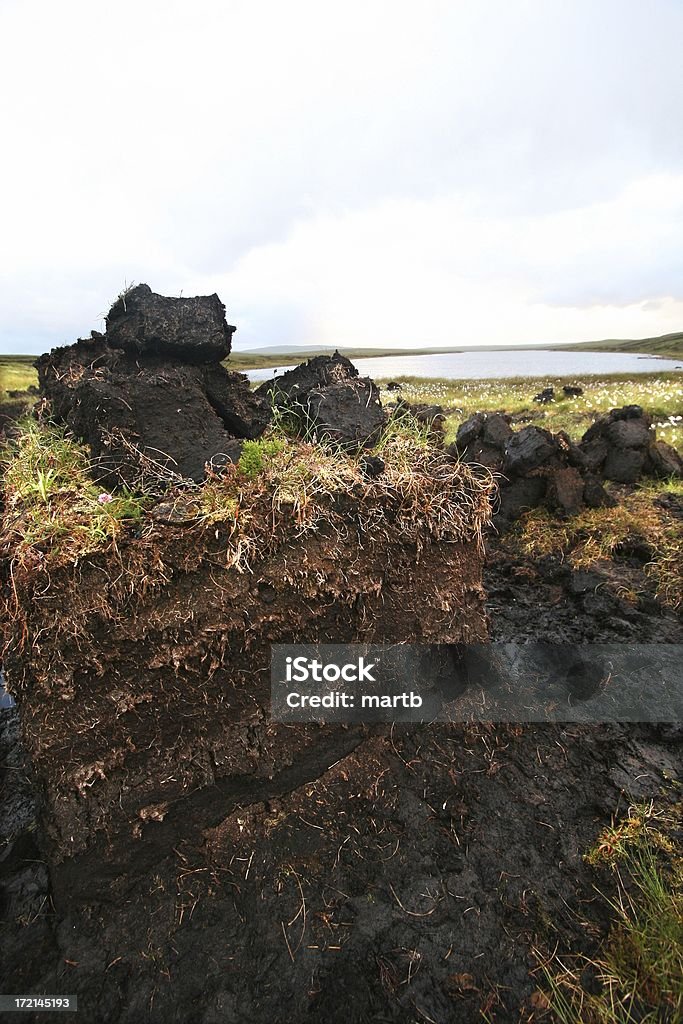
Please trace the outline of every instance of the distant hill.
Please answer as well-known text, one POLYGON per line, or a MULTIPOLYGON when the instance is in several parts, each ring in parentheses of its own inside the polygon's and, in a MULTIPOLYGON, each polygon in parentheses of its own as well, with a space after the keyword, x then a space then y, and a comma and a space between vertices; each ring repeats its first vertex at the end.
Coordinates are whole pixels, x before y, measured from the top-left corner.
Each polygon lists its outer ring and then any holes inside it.
MULTIPOLYGON (((675 332, 665 335, 643 339, 609 339, 600 341, 577 343, 571 346, 561 345, 563 350, 569 347, 594 351, 618 351, 649 354, 671 358, 683 358, 683 332, 675 332)), ((551 346, 558 349, 560 346, 551 346)))
MULTIPOLYGON (((466 352, 471 351, 496 351, 527 350, 537 348, 565 351, 571 349, 598 351, 619 351, 653 355, 683 360, 683 331, 655 337, 643 339, 608 339, 600 341, 547 345, 524 345, 508 346, 502 345, 440 348, 432 347, 399 349, 377 348, 356 348, 339 346, 339 352, 351 359, 385 356, 400 356, 466 352)), ((335 346, 319 346, 315 347, 299 346, 271 346, 258 349, 231 352, 229 363, 234 369, 247 369, 291 365, 321 354, 329 354, 335 350, 335 346)))
POLYGON ((265 348, 246 350, 232 350, 227 365, 235 370, 294 365, 318 355, 328 355, 336 351, 352 360, 363 358, 390 356, 404 356, 462 352, 463 348, 413 348, 407 349, 369 348, 334 346, 305 347, 301 346, 273 346, 265 348))
MULTIPOLYGON (((570 349, 597 351, 617 351, 646 354, 683 360, 683 331, 645 339, 607 339, 599 341, 559 344, 535 345, 508 345, 396 348, 369 348, 338 346, 340 353, 353 360, 363 358, 387 356, 402 356, 453 353, 473 351, 505 351, 543 349, 566 351, 570 349)), ((247 350, 233 349, 227 363, 230 369, 241 370, 271 367, 275 368, 297 364, 316 355, 329 354, 336 350, 337 346, 327 345, 312 346, 276 345, 247 350)), ((32 365, 36 355, 0 355, 0 373, 11 364, 32 365)))
POLYGON ((314 352, 318 354, 325 352, 333 352, 336 346, 326 345, 314 346, 293 344, 291 345, 278 345, 264 346, 256 348, 244 349, 233 347, 232 354, 239 355, 243 353, 262 355, 295 354, 305 354, 310 352, 314 352))

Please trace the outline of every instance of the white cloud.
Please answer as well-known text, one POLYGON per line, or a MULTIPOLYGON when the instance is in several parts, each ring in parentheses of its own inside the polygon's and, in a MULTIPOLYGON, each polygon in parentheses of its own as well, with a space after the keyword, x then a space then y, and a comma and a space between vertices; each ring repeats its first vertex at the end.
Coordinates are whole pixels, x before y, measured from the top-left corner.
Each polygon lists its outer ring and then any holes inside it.
POLYGON ((0 351, 36 350, 86 332, 127 280, 146 280, 160 292, 218 289, 244 340, 267 344, 330 339, 356 344, 439 343, 454 330, 477 341, 528 341, 527 331, 563 333, 572 323, 581 335, 656 333, 677 314, 683 139, 676 130, 683 89, 683 66, 678 57, 683 8, 664 0, 644 6, 635 0, 489 0, 480 4, 447 0, 349 0, 344 5, 256 0, 98 3, 91 0, 0 0, 0 86, 4 159, 0 165, 3 212, 0 258, 0 351), (642 306, 671 297, 657 309, 642 306))
POLYGON ((306 333, 285 341, 379 345, 444 345, 574 341, 617 336, 630 337, 679 329, 683 321, 683 260, 678 243, 683 227, 683 177, 656 176, 633 183, 611 201, 540 216, 495 217, 472 212, 462 196, 430 200, 389 200, 364 210, 317 217, 297 226, 285 241, 253 249, 230 273, 210 281, 222 294, 236 296, 235 316, 244 307, 246 322, 241 341, 250 345, 267 344, 272 328, 268 310, 262 327, 258 309, 264 281, 277 307, 298 310, 298 329, 308 320, 306 333), (659 270, 660 290, 656 278, 644 289, 642 279, 657 262, 657 255, 665 256, 665 266, 659 270))

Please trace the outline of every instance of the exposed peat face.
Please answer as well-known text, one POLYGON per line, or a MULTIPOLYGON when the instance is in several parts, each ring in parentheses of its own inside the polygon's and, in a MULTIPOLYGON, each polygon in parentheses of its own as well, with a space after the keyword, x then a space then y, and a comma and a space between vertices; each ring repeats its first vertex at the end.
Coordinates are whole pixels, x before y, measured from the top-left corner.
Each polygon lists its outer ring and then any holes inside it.
MULTIPOLYGON (((649 586, 647 545, 626 540, 603 565, 587 568, 521 550, 510 530, 526 510, 538 508, 564 525, 587 508, 612 513, 616 491, 643 474, 676 476, 681 462, 638 407, 624 407, 598 420, 579 443, 531 425, 517 431, 507 415, 477 413, 461 425, 454 447, 444 447, 444 412, 436 405, 382 407, 376 386, 339 355, 317 358, 252 392, 245 378, 223 368, 233 334, 217 296, 170 300, 141 285, 116 300, 105 332, 40 358, 42 433, 58 420, 89 448, 59 434, 72 477, 60 478, 48 442, 29 449, 48 458, 37 486, 7 466, 2 547, 4 669, 16 707, 0 706, 0 894, 4 933, 0 990, 77 994, 84 1019, 110 1024, 150 1022, 430 1022, 535 1019, 540 951, 594 955, 609 923, 609 909, 595 889, 606 884, 583 855, 620 807, 659 797, 680 763, 680 727, 673 725, 291 724, 270 716, 270 648, 273 643, 477 644, 495 641, 682 643, 680 617, 649 586), (493 529, 491 470, 499 476, 493 529)), ((663 495, 667 515, 678 515, 677 497, 663 495)), ((578 696, 586 679, 572 678, 578 696)))

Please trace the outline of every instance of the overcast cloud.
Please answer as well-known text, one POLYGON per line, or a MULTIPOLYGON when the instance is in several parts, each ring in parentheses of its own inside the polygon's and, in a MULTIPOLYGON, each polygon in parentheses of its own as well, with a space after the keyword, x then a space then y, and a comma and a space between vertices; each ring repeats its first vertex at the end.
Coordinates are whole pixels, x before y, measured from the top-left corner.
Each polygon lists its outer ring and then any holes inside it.
POLYGON ((0 352, 37 352, 87 334, 126 283, 144 281, 165 294, 219 292, 237 329, 237 347, 289 344, 444 345, 565 341, 652 335, 683 329, 683 61, 683 4, 677 0, 467 0, 309 2, 100 0, 0 0, 1 189, 3 208, 0 251, 0 352))

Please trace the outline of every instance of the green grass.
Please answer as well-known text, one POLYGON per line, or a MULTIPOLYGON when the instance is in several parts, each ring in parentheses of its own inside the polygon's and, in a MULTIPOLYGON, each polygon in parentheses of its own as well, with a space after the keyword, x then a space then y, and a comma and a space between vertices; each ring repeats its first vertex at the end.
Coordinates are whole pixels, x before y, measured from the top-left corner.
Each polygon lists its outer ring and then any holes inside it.
MULTIPOLYGON (((474 412, 502 411, 517 416, 528 416, 533 424, 554 431, 564 430, 575 439, 579 439, 597 415, 626 404, 641 404, 657 421, 657 437, 679 448, 683 448, 683 375, 675 372, 631 375, 619 374, 576 378, 568 377, 551 377, 465 380, 431 379, 405 376, 392 378, 403 385, 401 396, 409 402, 442 405, 447 413, 447 442, 454 440, 458 425, 474 412), (533 396, 548 385, 555 388, 557 400, 549 405, 541 406, 533 401, 533 396), (584 394, 574 400, 562 396, 562 385, 578 383, 584 387, 584 394)), ((388 379, 378 379, 383 402, 395 400, 396 394, 385 390, 388 379)))
POLYGON ((268 461, 280 452, 284 446, 284 439, 273 437, 256 440, 248 440, 244 442, 239 462, 239 467, 242 473, 249 479, 253 480, 263 471, 268 461))
POLYGON ((583 350, 631 352, 636 353, 647 353, 659 356, 677 359, 683 357, 683 332, 676 332, 665 335, 642 339, 609 339, 600 341, 579 343, 575 347, 583 350))
POLYGON ((38 380, 36 370, 32 367, 35 356, 0 356, 0 402, 5 403, 8 399, 7 392, 11 390, 24 390, 32 385, 37 385, 38 380))
POLYGON ((554 1020, 562 1024, 678 1024, 683 1018, 683 861, 675 837, 681 827, 681 805, 669 812, 655 811, 651 804, 630 808, 627 818, 605 830, 585 859, 592 864, 607 867, 616 881, 616 895, 606 900, 614 916, 613 925, 598 957, 592 961, 557 958, 543 966, 548 988, 547 999, 554 1020), (591 967, 598 984, 597 990, 585 991, 581 983, 581 974, 586 967, 591 967))
POLYGON ((4 472, 5 509, 4 533, 24 550, 42 551, 56 544, 70 558, 78 557, 116 539, 124 527, 142 519, 148 501, 125 490, 110 496, 94 483, 89 473, 89 460, 86 449, 74 441, 64 429, 27 421, 19 424, 19 435, 3 449, 0 467, 4 472))
POLYGON ((225 367, 229 370, 241 372, 248 370, 293 365, 308 357, 304 356, 295 357, 288 354, 267 355, 245 352, 233 352, 224 363, 225 367))

